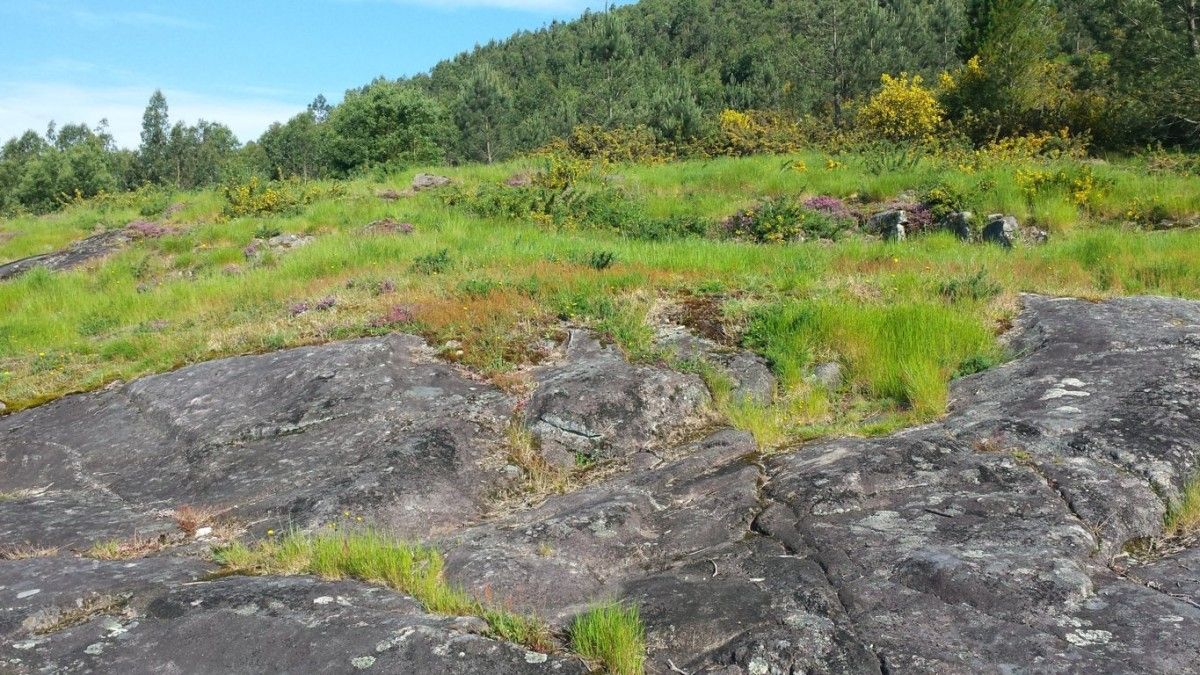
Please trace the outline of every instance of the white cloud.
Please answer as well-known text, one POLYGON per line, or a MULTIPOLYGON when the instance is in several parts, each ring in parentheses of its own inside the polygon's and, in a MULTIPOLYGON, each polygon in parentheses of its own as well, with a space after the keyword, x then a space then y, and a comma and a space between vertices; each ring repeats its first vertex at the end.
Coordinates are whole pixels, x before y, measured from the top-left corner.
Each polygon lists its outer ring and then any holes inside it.
POLYGON ((205 24, 178 17, 150 12, 134 11, 99 12, 88 9, 70 9, 65 12, 77 23, 81 26, 92 29, 104 29, 116 26, 126 26, 138 28, 158 28, 199 29, 206 28, 205 24))
MULTIPOLYGON (((51 119, 60 124, 82 122, 94 127, 103 119, 108 119, 110 131, 119 145, 132 148, 139 144, 142 115, 153 89, 138 86, 89 87, 60 83, 2 82, 0 86, 6 93, 0 102, 0 142, 30 129, 43 133, 51 119)), ((193 123, 201 119, 227 124, 243 142, 256 139, 272 122, 286 120, 303 109, 303 104, 295 104, 267 97, 232 98, 202 94, 181 90, 164 89, 171 120, 193 123)))
POLYGON ((55 2, 29 1, 20 3, 0 4, 0 13, 15 14, 26 17, 39 17, 43 20, 57 23, 68 21, 82 28, 92 30, 105 30, 117 27, 126 27, 138 29, 200 29, 209 28, 208 24, 172 14, 147 11, 116 9, 100 9, 67 0, 59 0, 55 2))

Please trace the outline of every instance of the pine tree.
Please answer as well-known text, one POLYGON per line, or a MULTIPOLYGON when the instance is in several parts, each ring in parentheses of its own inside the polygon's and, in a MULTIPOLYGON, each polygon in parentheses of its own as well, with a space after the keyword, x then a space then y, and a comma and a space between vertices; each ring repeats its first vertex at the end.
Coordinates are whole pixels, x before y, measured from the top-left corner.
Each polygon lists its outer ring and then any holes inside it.
POLYGON ((455 121, 460 133, 462 153, 466 157, 490 164, 505 151, 507 134, 504 127, 511 110, 512 102, 510 93, 494 69, 486 64, 477 67, 471 77, 465 81, 453 108, 455 121))
POLYGON ((139 149, 139 165, 143 180, 158 184, 164 183, 172 177, 172 163, 169 154, 171 128, 169 122, 168 107, 166 99, 161 90, 155 90, 143 114, 141 137, 141 145, 139 149))

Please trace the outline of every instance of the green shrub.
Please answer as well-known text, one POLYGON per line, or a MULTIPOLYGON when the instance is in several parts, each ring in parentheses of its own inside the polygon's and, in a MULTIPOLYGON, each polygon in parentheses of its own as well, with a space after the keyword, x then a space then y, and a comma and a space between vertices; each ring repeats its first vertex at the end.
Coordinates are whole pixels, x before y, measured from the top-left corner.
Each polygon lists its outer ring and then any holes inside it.
POLYGON ((443 198, 447 205, 464 209, 480 217, 524 220, 571 229, 576 228, 608 230, 634 239, 663 240, 706 235, 711 227, 701 218, 684 215, 675 215, 657 218, 647 215, 641 203, 619 188, 605 184, 573 183, 567 188, 556 188, 536 183, 524 186, 481 185, 475 188, 458 187, 447 192, 443 198))
POLYGON ((587 255, 587 262, 588 266, 596 270, 600 271, 610 268, 616 261, 616 254, 610 251, 593 251, 587 255))
POLYGON ((638 162, 643 163, 656 163, 668 160, 672 155, 670 148, 659 142, 655 133, 646 126, 620 127, 610 129, 597 125, 584 125, 575 127, 565 140, 565 147, 571 153, 580 158, 608 163, 638 162))
POLYGON ((158 190, 148 189, 140 195, 140 202, 138 205, 138 211, 141 216, 149 218, 162 216, 169 206, 171 195, 164 191, 158 190))
POLYGON ((944 297, 952 302, 957 302, 968 300, 976 302, 990 299, 1000 294, 1003 288, 1000 284, 989 278, 985 270, 981 269, 972 276, 945 281, 940 285, 939 293, 944 297))
POLYGON ((478 279, 472 278, 464 281, 459 285, 459 289, 462 294, 474 298, 482 298, 488 296, 495 290, 501 287, 501 283, 491 279, 478 279))
POLYGON ((422 274, 433 274, 444 273, 450 269, 452 262, 448 249, 443 249, 436 252, 419 256, 415 258, 411 266, 413 271, 422 274))
POLYGON ((302 207, 318 200, 341 196, 345 194, 345 186, 340 184, 325 186, 315 183, 302 183, 298 181, 284 181, 264 182, 254 175, 248 181, 229 183, 221 191, 225 200, 224 215, 228 217, 260 216, 264 215, 294 213, 302 207))
POLYGON ((851 221, 831 214, 811 209, 789 198, 767 199, 754 208, 739 212, 724 222, 727 234, 761 243, 777 243, 795 240, 801 237, 835 239, 850 227, 851 221))
POLYGON ((608 672, 614 675, 643 675, 646 651, 645 631, 636 606, 626 606, 613 602, 598 606, 575 618, 570 627, 571 644, 574 651, 587 658, 600 662, 608 672))
POLYGON ((277 225, 270 223, 261 223, 255 230, 254 237, 260 239, 269 239, 282 235, 282 229, 277 225))
POLYGON ((968 206, 968 199, 960 190, 953 186, 943 183, 939 183, 923 191, 920 199, 930 212, 931 222, 935 224, 944 222, 952 214, 966 210, 968 206))

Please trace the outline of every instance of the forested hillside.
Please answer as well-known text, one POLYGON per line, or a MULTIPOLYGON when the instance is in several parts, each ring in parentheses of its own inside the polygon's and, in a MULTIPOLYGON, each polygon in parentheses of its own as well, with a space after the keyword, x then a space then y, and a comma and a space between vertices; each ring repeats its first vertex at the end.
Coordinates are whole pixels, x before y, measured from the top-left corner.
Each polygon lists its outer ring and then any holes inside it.
POLYGON ((1149 146, 1190 149, 1200 146, 1200 0, 643 0, 638 3, 552 25, 474 49, 413 78, 379 79, 350 92, 334 107, 321 95, 304 111, 243 146, 220 122, 171 123, 166 100, 156 92, 145 112, 141 146, 135 151, 117 149, 104 127, 72 124, 11 139, 0 151, 0 212, 46 212, 68 201, 150 185, 181 189, 245 180, 338 177, 428 163, 504 160, 569 136, 584 149, 620 145, 622 158, 737 155, 822 145, 828 148, 880 137, 912 146, 977 147, 1011 137, 1065 133, 1094 153, 1142 151, 1149 146), (895 92, 871 112, 872 124, 863 125, 867 97, 887 88, 884 75, 892 75, 895 92))
POLYGON ((844 123, 846 103, 878 88, 881 73, 919 73, 931 82, 978 56, 985 84, 970 99, 957 102, 960 123, 976 135, 1067 127, 1076 133, 1091 132, 1101 148, 1131 147, 1154 141, 1194 145, 1200 133, 1197 29, 1200 7, 1194 0, 647 0, 485 46, 434 67, 430 77, 415 79, 460 116, 458 154, 472 159, 486 158, 471 111, 488 105, 497 108, 492 143, 506 152, 534 147, 581 124, 618 125, 646 124, 665 137, 700 133, 703 118, 726 108, 776 110, 844 123))

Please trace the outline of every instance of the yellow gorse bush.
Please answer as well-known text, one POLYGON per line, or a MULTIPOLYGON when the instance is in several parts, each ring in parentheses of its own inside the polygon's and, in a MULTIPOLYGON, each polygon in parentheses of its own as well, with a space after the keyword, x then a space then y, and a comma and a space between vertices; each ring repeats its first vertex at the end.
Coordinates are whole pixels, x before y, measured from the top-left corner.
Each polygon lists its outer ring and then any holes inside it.
POLYGON ((1021 189, 1028 200, 1032 202, 1040 196, 1051 192, 1064 193, 1077 207, 1089 207, 1095 199, 1103 194, 1106 186, 1095 174, 1091 167, 1083 165, 1074 167, 1057 169, 1019 168, 1014 173, 1014 181, 1021 189))
POLYGON ((882 88, 857 109, 857 123, 861 131, 897 141, 918 141, 931 140, 944 119, 944 110, 933 91, 925 86, 922 76, 903 73, 894 77, 885 73, 881 79, 882 88))
POLYGON ((706 154, 714 156, 747 156, 757 154, 785 154, 795 152, 800 148, 803 134, 798 124, 782 115, 768 111, 750 110, 743 111, 728 109, 721 111, 718 117, 719 134, 706 154))
POLYGON ((231 217, 256 216, 286 212, 311 203, 320 199, 341 196, 346 192, 344 186, 336 185, 324 187, 315 183, 302 184, 295 181, 275 183, 265 183, 256 176, 245 182, 228 184, 222 191, 226 201, 224 216, 231 217))

